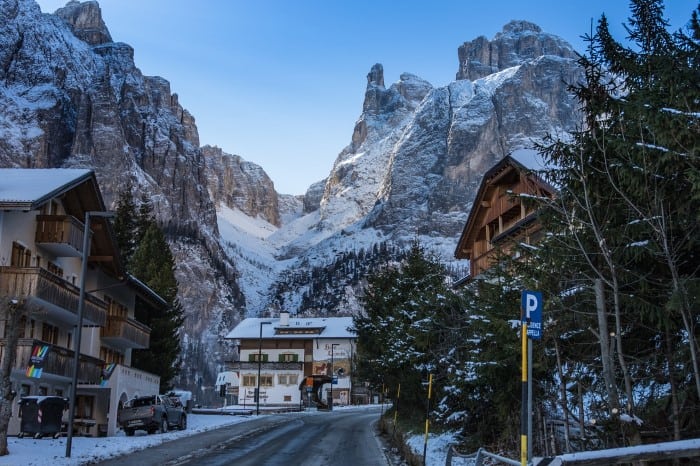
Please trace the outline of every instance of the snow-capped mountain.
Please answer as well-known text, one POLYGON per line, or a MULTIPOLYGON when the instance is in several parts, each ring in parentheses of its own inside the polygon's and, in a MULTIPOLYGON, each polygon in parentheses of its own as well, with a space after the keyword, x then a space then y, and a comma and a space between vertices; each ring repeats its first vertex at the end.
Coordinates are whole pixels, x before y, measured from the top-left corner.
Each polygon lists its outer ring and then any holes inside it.
MULTIPOLYGON (((417 238, 449 263, 483 173, 507 154, 532 151, 533 142, 548 134, 563 135, 575 129, 579 123, 576 104, 567 91, 567 86, 582 78, 572 48, 562 39, 543 32, 537 25, 523 21, 512 21, 491 40, 480 37, 459 47, 457 80, 444 87, 436 88, 418 77, 404 72, 398 82, 385 88, 382 64, 373 65, 368 75, 363 110, 353 130, 350 144, 340 152, 326 180, 313 185, 305 196, 302 215, 285 220, 250 251, 264 251, 271 247, 278 267, 268 278, 271 293, 255 288, 255 304, 249 299, 248 311, 263 312, 269 307, 283 307, 294 312, 351 312, 358 308, 355 295, 360 291, 356 265, 342 264, 347 260, 354 261, 354 253, 371 251, 386 241, 400 248, 417 238), (332 275, 341 265, 345 275, 332 275)), ((226 220, 220 214, 219 223, 223 237, 227 237, 226 220)), ((233 245, 243 239, 235 235, 226 239, 233 245)), ((251 294, 243 277, 240 284, 247 296, 251 294)))
POLYGON ((542 32, 535 24, 514 20, 491 40, 481 37, 459 46, 457 80, 439 89, 412 74, 404 73, 397 82, 385 87, 382 65, 371 66, 362 111, 354 128, 348 128, 349 144, 341 150, 326 179, 311 185, 304 196, 279 195, 262 167, 214 147, 200 147, 195 118, 182 108, 165 78, 143 76, 134 63, 131 46, 113 42, 96 1, 70 2, 54 14, 42 14, 34 0, 0 0, 0 155, 0 166, 35 167, 89 167, 95 170, 108 206, 130 180, 150 200, 166 228, 176 260, 180 299, 187 314, 183 330, 184 370, 179 384, 212 383, 218 366, 232 355, 222 353, 221 338, 241 317, 284 309, 296 313, 348 314, 358 310, 362 279, 383 257, 395 257, 416 238, 449 262, 483 172, 506 154, 527 149, 548 132, 564 134, 577 126, 576 105, 565 89, 580 76, 571 47, 559 38, 542 32))

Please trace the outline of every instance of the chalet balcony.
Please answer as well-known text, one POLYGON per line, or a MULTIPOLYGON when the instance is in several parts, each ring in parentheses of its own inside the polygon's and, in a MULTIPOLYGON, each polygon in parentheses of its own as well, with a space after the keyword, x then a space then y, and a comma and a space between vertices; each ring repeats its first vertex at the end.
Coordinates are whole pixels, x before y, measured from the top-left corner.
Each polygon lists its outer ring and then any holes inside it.
MULTIPOLYGON (((303 371, 304 362, 266 362, 264 361, 260 363, 261 370, 268 370, 303 371)), ((242 370, 258 370, 258 362, 248 361, 235 361, 226 363, 227 370, 239 371, 242 370)))
POLYGON ((35 243, 41 246, 57 256, 62 257, 80 257, 82 254, 82 245, 84 233, 84 224, 76 219, 75 217, 63 215, 38 215, 35 239, 35 243))
MULTIPOLYGON (((0 295, 13 297, 21 300, 26 299, 28 304, 40 307, 47 317, 47 321, 58 321, 71 326, 76 325, 80 291, 78 287, 42 268, 34 267, 25 268, 0 266, 0 295)), ((87 293, 84 302, 83 325, 104 326, 106 322, 107 306, 103 301, 87 293)))
MULTIPOLYGON (((38 340, 32 339, 18 339, 17 352, 13 367, 23 371, 27 369, 34 344, 48 345, 49 349, 44 359, 42 367, 43 369, 42 378, 47 378, 52 376, 70 378, 73 376, 74 359, 74 351, 38 340)), ((102 360, 82 354, 79 359, 78 378, 78 384, 99 384, 104 362, 102 360)), ((0 339, 0 359, 6 350, 7 343, 7 339, 0 339)))
POLYGON ((136 349, 148 349, 151 329, 145 325, 135 320, 118 316, 108 316, 107 321, 107 325, 101 329, 101 338, 103 342, 121 349, 135 348, 136 349))

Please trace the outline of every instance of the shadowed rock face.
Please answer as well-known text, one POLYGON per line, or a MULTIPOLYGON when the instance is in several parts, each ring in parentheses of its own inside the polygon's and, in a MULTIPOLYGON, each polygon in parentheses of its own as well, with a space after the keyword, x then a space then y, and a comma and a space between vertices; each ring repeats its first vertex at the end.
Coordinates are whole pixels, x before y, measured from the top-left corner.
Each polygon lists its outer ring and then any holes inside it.
POLYGON ((251 217, 259 216, 273 225, 280 227, 280 218, 278 202, 278 195, 275 190, 273 182, 260 166, 244 160, 239 156, 228 154, 216 147, 204 146, 201 150, 205 160, 209 192, 215 204, 222 203, 232 208, 237 208, 251 217))

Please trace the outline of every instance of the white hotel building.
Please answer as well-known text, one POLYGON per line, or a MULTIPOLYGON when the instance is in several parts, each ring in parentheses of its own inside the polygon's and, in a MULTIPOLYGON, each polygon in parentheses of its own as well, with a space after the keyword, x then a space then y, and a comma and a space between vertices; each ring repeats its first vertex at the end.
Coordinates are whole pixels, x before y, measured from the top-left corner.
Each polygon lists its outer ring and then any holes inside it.
POLYGON ((258 386, 258 373, 260 373, 260 407, 290 407, 309 406, 315 404, 313 394, 318 394, 321 400, 321 407, 333 393, 333 405, 346 405, 352 402, 352 361, 355 350, 356 338, 351 317, 303 318, 291 318, 287 312, 281 312, 279 318, 248 318, 239 323, 225 338, 237 341, 240 360, 227 364, 227 369, 236 372, 239 382, 238 405, 255 406, 255 391, 258 386), (335 383, 331 386, 331 374, 335 375, 335 383))

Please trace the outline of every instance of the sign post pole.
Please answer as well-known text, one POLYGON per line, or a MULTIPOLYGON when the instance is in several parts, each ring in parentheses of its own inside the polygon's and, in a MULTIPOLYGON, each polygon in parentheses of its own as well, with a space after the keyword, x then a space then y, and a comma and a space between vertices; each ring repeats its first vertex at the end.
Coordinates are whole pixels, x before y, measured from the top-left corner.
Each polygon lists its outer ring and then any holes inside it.
POLYGON ((521 303, 521 364, 522 368, 521 381, 521 402, 522 406, 521 415, 521 465, 526 466, 531 458, 531 447, 532 421, 531 416, 532 394, 531 368, 532 362, 532 349, 528 339, 540 339, 542 328, 542 292, 526 291, 522 292, 521 303))
POLYGON ((528 346, 527 329, 528 325, 527 321, 522 322, 521 335, 521 415, 521 465, 526 466, 527 464, 528 451, 527 447, 528 443, 527 420, 528 416, 528 365, 527 350, 528 346))

